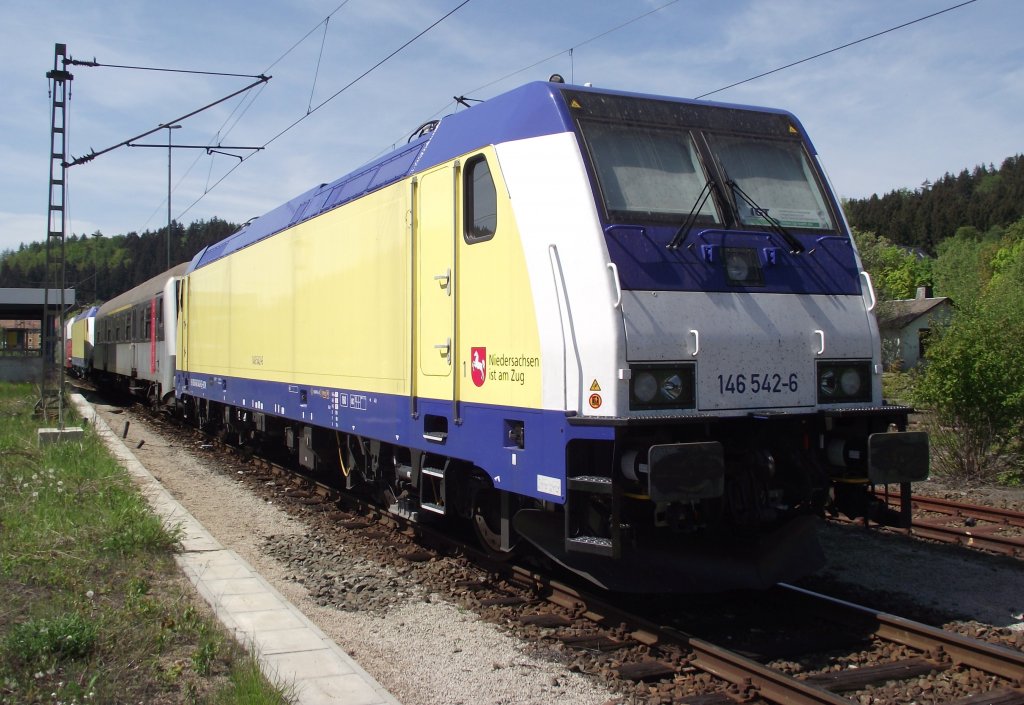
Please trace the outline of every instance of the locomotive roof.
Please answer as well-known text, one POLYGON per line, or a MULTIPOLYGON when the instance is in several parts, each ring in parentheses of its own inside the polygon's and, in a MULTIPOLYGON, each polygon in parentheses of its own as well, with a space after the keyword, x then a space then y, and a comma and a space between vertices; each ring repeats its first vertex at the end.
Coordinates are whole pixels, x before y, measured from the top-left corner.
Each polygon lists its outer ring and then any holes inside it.
POLYGON ((564 132, 573 130, 573 120, 561 95, 561 91, 648 99, 693 106, 716 107, 786 116, 795 126, 800 124, 795 117, 784 110, 617 91, 537 80, 478 104, 467 110, 444 117, 432 131, 332 182, 318 185, 259 217, 251 220, 229 237, 197 253, 187 268, 190 272, 303 221, 409 176, 487 145, 564 132))
POLYGON ((74 320, 75 322, 96 316, 99 309, 99 306, 93 306, 85 309, 75 316, 74 320))

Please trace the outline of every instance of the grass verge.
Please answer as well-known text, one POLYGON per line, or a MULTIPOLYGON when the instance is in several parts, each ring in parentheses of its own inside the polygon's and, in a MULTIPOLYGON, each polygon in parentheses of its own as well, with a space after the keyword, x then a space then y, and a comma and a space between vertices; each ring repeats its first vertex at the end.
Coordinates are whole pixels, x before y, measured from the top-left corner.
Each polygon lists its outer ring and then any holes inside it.
POLYGON ((216 622, 177 568, 173 558, 177 537, 163 526, 94 433, 88 429, 82 442, 64 442, 41 448, 36 445, 35 393, 29 385, 0 384, 0 704, 152 703, 156 705, 286 703, 286 697, 263 678, 256 663, 216 622))

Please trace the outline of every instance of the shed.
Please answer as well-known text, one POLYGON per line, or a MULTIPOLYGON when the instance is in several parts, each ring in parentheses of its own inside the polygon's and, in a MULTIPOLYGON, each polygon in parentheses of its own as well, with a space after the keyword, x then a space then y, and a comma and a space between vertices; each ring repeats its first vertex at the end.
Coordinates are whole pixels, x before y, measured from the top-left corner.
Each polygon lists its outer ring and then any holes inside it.
POLYGON ((67 308, 75 304, 75 290, 20 288, 0 288, 0 382, 21 382, 41 380, 44 367, 44 357, 55 363, 60 362, 62 358, 55 349, 44 351, 42 343, 44 320, 54 321, 54 331, 59 342, 59 328, 56 322, 61 320, 61 302, 67 308), (48 305, 49 313, 44 315, 44 305, 48 305))
POLYGON ((918 365, 924 356, 930 334, 934 326, 948 322, 953 312, 953 301, 947 297, 931 297, 930 287, 918 287, 916 298, 885 301, 879 303, 875 311, 882 340, 882 361, 886 369, 908 370, 918 365))

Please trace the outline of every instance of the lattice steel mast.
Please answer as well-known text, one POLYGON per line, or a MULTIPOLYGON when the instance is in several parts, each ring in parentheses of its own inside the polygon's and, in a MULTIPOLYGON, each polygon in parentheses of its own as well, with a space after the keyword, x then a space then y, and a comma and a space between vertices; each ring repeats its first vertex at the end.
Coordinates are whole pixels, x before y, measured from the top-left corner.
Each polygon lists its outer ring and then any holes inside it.
POLYGON ((73 75, 66 70, 66 44, 56 43, 55 48, 54 68, 45 75, 51 82, 51 142, 44 292, 44 306, 42 326, 42 370, 38 410, 44 418, 48 418, 55 405, 59 426, 63 427, 65 368, 63 361, 65 353, 65 327, 61 318, 65 309, 65 258, 67 166, 67 103, 70 97, 70 85, 73 75), (50 308, 50 291, 59 292, 59 309, 55 317, 50 308))

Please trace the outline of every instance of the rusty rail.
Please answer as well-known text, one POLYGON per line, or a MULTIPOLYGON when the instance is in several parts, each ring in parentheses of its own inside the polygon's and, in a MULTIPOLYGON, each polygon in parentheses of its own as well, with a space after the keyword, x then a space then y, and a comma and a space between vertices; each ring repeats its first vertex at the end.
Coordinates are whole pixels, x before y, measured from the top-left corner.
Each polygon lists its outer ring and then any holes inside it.
POLYGON ((946 654, 954 663, 963 664, 1009 680, 1019 687, 1024 687, 1024 653, 917 622, 786 584, 779 584, 781 588, 790 591, 816 603, 831 615, 862 620, 875 620, 875 632, 878 637, 923 651, 946 654))
MULTIPOLYGON (((926 539, 955 544, 1024 559, 1024 513, 1012 510, 966 504, 945 499, 914 495, 910 499, 913 512, 929 512, 946 516, 951 520, 964 520, 964 526, 952 526, 941 520, 923 518, 915 516, 910 529, 893 529, 898 532, 926 539), (1008 529, 1022 529, 1021 536, 1000 535, 996 532, 1008 529), (985 522, 985 526, 976 523, 985 522)), ((879 491, 875 494, 894 507, 901 507, 900 497, 879 491)))

